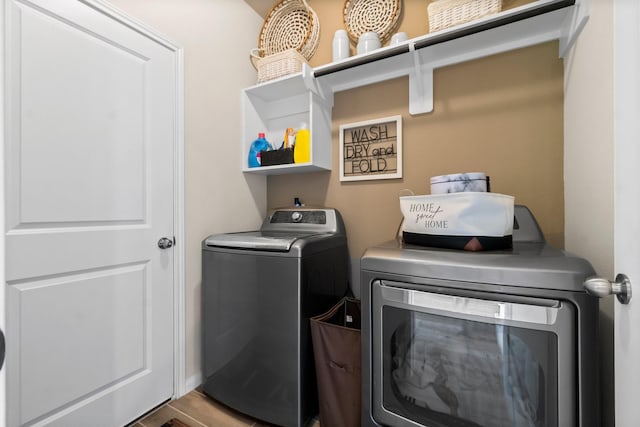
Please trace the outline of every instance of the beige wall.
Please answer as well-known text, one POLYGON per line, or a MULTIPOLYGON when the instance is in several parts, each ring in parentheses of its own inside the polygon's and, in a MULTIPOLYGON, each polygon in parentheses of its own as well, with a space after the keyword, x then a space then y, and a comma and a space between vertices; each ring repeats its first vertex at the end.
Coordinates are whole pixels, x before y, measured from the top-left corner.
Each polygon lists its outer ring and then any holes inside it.
MULTIPOLYGON (((344 0, 307 0, 307 2, 318 15, 321 19, 321 25, 320 44, 325 44, 330 43, 334 32, 340 28, 344 28, 341 19, 342 8, 344 4, 344 0)), ((409 37, 413 37, 425 34, 428 18, 427 8, 430 3, 436 0, 404 0, 402 3, 404 8, 400 20, 402 28, 399 31, 415 30, 415 33, 408 33, 409 37)), ((266 17, 273 6, 277 4, 276 0, 244 0, 262 16, 266 17)), ((535 0, 502 0, 502 6, 503 10, 511 9, 531 2, 535 0)), ((312 65, 317 65, 325 63, 331 59, 330 55, 325 57, 317 54, 312 59, 312 65)))
MULTIPOLYGON (((517 203, 528 205, 534 212, 549 241, 558 246, 564 246, 563 132, 563 61, 558 58, 557 43, 553 42, 436 70, 434 74, 434 113, 412 116, 408 112, 408 79, 402 78, 336 94, 333 112, 333 171, 308 174, 272 176, 268 178, 268 206, 275 207, 291 204, 295 195, 307 204, 332 206, 340 210, 345 219, 352 258, 357 259, 367 247, 394 237, 401 219, 398 197, 401 190, 410 189, 416 194, 429 194, 429 177, 446 173, 482 171, 491 176, 492 191, 514 195, 517 203), (396 114, 403 116, 403 179, 340 183, 339 178, 339 125, 396 114)), ((324 27, 319 48, 311 63, 317 65, 330 61, 332 32, 342 27, 339 0, 310 1, 324 27)), ((405 1, 405 12, 399 28, 413 37, 426 33, 426 7, 424 2, 405 1)))
MULTIPOLYGON (((458 171, 484 171, 492 176, 493 191, 516 195, 516 202, 531 206, 550 242, 590 259, 599 273, 612 276, 612 145, 610 84, 611 68, 611 0, 591 0, 592 16, 566 67, 564 148, 563 143, 563 67, 554 42, 435 71, 435 113, 417 116, 408 115, 408 91, 406 78, 336 94, 333 120, 334 167, 332 172, 269 177, 269 207, 288 205, 296 195, 308 204, 334 205, 345 214, 352 257, 358 257, 367 246, 393 237, 401 217, 397 201, 398 192, 405 187, 426 195, 429 176, 458 171), (340 184, 337 174, 338 130, 339 124, 400 113, 404 120, 404 179, 340 184)), ((247 4, 261 11, 270 0, 110 0, 115 5, 185 47, 185 135, 186 211, 187 377, 197 377, 200 369, 200 242, 207 234, 255 228, 264 214, 266 189, 262 177, 244 176, 240 170, 240 136, 240 89, 255 83, 255 72, 249 65, 246 52, 257 44, 256 39, 263 20, 247 4)), ((343 0, 309 0, 321 19, 320 48, 310 63, 315 66, 329 62, 332 33, 343 26, 340 11, 343 0)), ((426 1, 406 0, 400 29, 413 37, 426 33, 426 1)))
POLYGON ((200 382, 200 337, 201 241, 210 233, 254 229, 259 226, 266 207, 266 186, 264 177, 246 176, 241 172, 241 147, 238 140, 241 130, 240 94, 242 88, 255 84, 255 73, 248 60, 248 50, 256 45, 255 28, 260 28, 263 19, 244 2, 232 0, 110 0, 114 5, 167 37, 184 48, 185 94, 185 156, 186 298, 186 332, 187 362, 186 377, 193 387, 200 382))
POLYGON ((557 59, 557 47, 554 42, 529 49, 517 51, 438 70, 434 75, 435 93, 434 113, 415 116, 408 115, 408 82, 405 78, 336 94, 333 112, 333 171, 293 176, 286 175, 269 177, 269 207, 291 204, 295 195, 308 204, 338 207, 345 218, 352 257, 358 257, 366 247, 394 237, 401 218, 397 196, 402 189, 410 189, 416 194, 429 194, 429 177, 449 173, 468 171, 482 171, 491 176, 492 191, 514 195, 517 203, 526 204, 533 210, 549 240, 561 246, 563 242, 562 62, 557 59), (403 179, 340 183, 339 178, 339 125, 393 114, 401 114, 403 118, 403 179))
MULTIPOLYGON (((613 54, 613 0, 591 0, 589 21, 566 62, 565 75, 565 245, 568 250, 590 260, 599 275, 610 279, 614 278, 613 239, 614 222, 613 215, 613 54)), ((614 392, 613 347, 613 306, 616 298, 601 299, 600 329, 603 418, 602 426, 614 426, 613 396, 614 392)))

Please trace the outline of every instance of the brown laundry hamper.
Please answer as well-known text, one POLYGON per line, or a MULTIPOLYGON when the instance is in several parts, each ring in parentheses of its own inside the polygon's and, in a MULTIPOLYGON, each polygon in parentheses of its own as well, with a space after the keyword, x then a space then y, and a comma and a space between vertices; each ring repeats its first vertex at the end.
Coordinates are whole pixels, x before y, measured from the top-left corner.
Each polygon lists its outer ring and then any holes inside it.
POLYGON ((320 413, 320 426, 325 427, 359 427, 361 423, 361 316, 360 300, 346 297, 324 314, 310 318, 318 389, 320 413))

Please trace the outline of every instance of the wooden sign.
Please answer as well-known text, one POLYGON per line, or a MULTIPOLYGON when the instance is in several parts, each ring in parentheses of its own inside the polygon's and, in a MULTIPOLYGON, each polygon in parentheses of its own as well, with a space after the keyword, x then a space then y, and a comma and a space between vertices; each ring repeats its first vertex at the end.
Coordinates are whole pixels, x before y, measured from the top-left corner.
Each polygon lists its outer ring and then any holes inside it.
POLYGON ((340 181, 348 181, 402 178, 402 136, 401 115, 378 119, 348 124, 340 126, 340 181))

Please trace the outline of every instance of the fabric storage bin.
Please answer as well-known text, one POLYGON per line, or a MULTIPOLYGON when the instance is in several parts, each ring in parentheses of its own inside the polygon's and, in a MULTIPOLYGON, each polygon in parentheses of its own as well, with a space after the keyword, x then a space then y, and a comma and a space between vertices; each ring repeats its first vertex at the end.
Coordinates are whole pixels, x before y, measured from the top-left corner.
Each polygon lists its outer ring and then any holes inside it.
POLYGON ((273 150, 261 151, 261 166, 269 166, 294 163, 293 148, 285 148, 283 149, 273 150))
POLYGON ((317 378, 321 426, 340 427, 352 427, 361 425, 361 314, 360 300, 346 297, 324 314, 310 318, 313 348, 317 378))
POLYGON ((410 196, 400 197, 400 206, 404 219, 402 229, 404 242, 421 245, 473 251, 511 248, 514 216, 514 197, 495 193, 471 192, 463 192, 434 195, 410 196))

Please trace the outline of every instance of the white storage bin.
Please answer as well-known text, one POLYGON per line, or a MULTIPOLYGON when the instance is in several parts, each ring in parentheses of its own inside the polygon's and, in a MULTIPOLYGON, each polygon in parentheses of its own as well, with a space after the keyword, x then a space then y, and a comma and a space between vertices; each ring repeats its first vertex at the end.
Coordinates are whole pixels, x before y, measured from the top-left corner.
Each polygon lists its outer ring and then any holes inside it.
POLYGON ((403 238, 405 242, 419 245, 469 250, 473 251, 512 248, 514 197, 496 193, 462 192, 456 193, 400 197, 400 207, 404 217, 403 228, 403 238))

